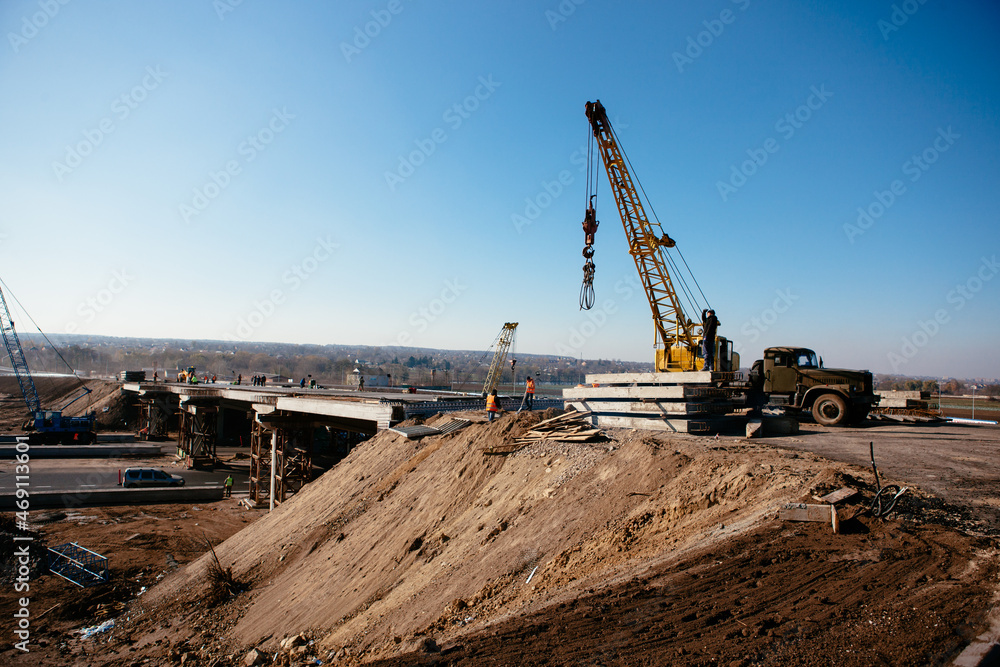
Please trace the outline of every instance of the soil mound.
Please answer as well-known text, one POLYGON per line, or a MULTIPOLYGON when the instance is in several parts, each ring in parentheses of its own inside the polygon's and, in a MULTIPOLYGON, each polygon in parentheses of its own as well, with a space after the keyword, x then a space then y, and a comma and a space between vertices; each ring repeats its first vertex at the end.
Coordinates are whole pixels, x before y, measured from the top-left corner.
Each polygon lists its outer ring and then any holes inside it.
MULTIPOLYGON (((386 664, 482 664, 486 656, 505 664, 576 664, 582 660, 620 664, 704 664, 728 655, 735 664, 802 664, 791 658, 810 654, 821 664, 872 664, 872 651, 884 651, 890 664, 922 664, 954 654, 988 610, 997 563, 996 543, 920 523, 921 497, 912 493, 898 509, 910 521, 872 522, 861 515, 843 522, 844 534, 834 536, 825 524, 782 524, 773 519, 779 506, 841 485, 848 467, 811 455, 745 443, 613 429, 602 444, 542 442, 507 455, 485 455, 530 429, 540 415, 507 413, 493 423, 478 422, 459 432, 412 441, 388 430, 367 441, 319 480, 215 549, 220 564, 247 590, 207 614, 212 556, 200 558, 147 593, 140 613, 123 622, 123 634, 133 642, 155 631, 167 647, 160 623, 211 625, 202 657, 237 660, 252 646, 345 665, 380 659, 386 664)), ((850 468, 851 481, 866 486, 866 471, 850 468)))
MULTIPOLYGON (((67 416, 79 416, 92 411, 96 413, 98 430, 119 430, 133 426, 138 412, 122 391, 120 382, 96 379, 83 380, 71 377, 53 377, 41 376, 34 381, 43 409, 60 410, 67 416)), ((2 376, 0 380, 0 430, 20 432, 28 417, 27 408, 18 382, 14 376, 2 376)))

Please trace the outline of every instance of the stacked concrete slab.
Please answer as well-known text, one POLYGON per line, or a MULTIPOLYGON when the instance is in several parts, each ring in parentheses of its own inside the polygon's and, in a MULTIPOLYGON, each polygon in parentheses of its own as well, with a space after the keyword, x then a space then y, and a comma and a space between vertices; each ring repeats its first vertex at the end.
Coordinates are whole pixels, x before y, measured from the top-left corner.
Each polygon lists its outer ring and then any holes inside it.
POLYGON ((586 384, 563 390, 563 398, 567 405, 581 411, 591 411, 593 421, 597 426, 634 428, 693 433, 714 433, 725 421, 724 416, 742 406, 743 395, 729 387, 719 386, 730 383, 732 373, 683 372, 678 373, 646 373, 592 374, 586 376, 586 384))
POLYGON ((884 390, 878 392, 881 397, 878 408, 889 408, 928 409, 929 392, 918 391, 884 390))

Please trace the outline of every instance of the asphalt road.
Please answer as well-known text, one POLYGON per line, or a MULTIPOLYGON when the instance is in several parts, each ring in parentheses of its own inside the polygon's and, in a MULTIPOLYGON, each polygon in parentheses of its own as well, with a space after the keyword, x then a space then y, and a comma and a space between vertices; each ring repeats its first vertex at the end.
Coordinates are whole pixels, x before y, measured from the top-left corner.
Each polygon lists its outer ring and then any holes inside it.
MULTIPOLYGON (((217 485, 222 486, 226 477, 231 473, 234 479, 233 493, 247 492, 249 488, 249 462, 245 460, 217 466, 214 471, 188 470, 178 465, 173 456, 160 458, 96 460, 92 459, 34 459, 29 462, 29 491, 72 491, 117 488, 119 473, 129 467, 153 467, 184 478, 186 486, 217 485)), ((0 461, 0 493, 13 493, 16 489, 15 460, 0 461)))

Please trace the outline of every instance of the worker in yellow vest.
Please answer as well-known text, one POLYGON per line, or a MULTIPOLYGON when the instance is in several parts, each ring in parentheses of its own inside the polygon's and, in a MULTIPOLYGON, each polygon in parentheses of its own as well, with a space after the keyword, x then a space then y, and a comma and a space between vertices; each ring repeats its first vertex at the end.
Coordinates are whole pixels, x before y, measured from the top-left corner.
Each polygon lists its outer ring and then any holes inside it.
POLYGON ((499 407, 496 389, 493 389, 486 399, 486 406, 489 423, 493 420, 500 408, 499 407))
POLYGON ((533 400, 535 392, 535 381, 529 375, 526 380, 526 406, 529 411, 533 410, 533 400))

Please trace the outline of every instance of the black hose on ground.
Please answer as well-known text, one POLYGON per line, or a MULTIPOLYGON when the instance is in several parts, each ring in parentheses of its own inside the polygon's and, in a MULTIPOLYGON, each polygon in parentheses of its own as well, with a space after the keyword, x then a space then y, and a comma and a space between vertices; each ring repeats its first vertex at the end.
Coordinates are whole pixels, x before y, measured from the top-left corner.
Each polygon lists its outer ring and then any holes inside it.
POLYGON ((908 488, 893 484, 882 487, 874 458, 873 442, 870 442, 870 453, 877 489, 869 510, 871 515, 876 518, 881 518, 885 516, 893 510, 899 498, 908 488))

